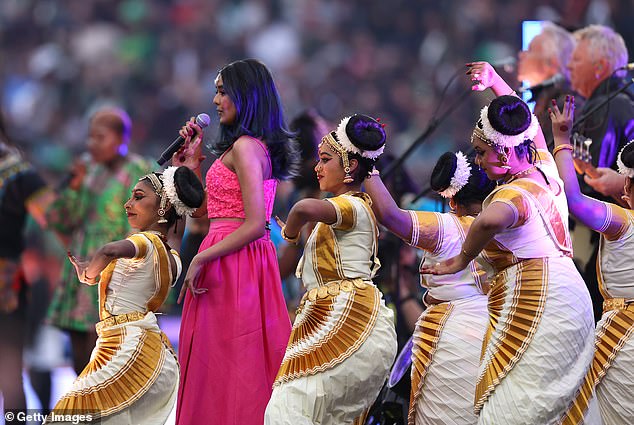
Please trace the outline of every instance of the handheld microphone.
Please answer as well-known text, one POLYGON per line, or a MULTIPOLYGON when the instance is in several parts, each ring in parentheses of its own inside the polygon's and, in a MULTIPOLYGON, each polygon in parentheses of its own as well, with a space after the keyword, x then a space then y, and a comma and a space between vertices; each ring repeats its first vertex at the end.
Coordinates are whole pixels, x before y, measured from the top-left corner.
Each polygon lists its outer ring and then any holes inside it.
POLYGON ((565 77, 561 74, 556 74, 550 78, 545 80, 541 83, 530 87, 521 87, 517 90, 521 93, 528 91, 532 91, 554 86, 561 83, 565 81, 565 77))
MULTIPOLYGON (((75 172, 71 171, 59 182, 57 186, 57 190, 60 191, 68 187, 70 183, 75 177, 75 172)), ((92 158, 89 152, 84 152, 79 156, 79 161, 85 165, 88 165, 92 158)))
MULTIPOLYGON (((180 149, 183 144, 185 140, 181 135, 170 144, 168 148, 163 151, 160 157, 157 161, 158 165, 162 165, 171 159, 174 153, 175 153, 180 149)), ((202 128, 204 128, 208 126, 210 122, 210 116, 204 113, 200 113, 196 118, 196 124, 202 128)))

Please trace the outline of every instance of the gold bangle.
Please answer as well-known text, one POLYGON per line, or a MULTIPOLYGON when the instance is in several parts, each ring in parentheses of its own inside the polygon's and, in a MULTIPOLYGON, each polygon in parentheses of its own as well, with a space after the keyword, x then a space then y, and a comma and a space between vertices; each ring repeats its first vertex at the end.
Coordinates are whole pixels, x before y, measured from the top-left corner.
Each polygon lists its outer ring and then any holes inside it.
POLYGON ((284 225, 281 230, 281 235, 283 239, 292 244, 298 244, 300 238, 301 232, 299 233, 294 237, 290 237, 286 234, 285 229, 286 229, 286 225, 284 225))
POLYGON ((552 153, 553 157, 559 152, 563 150, 568 150, 572 152, 573 150, 573 146, 570 144, 563 144, 559 145, 554 148, 552 153))
POLYGON ((99 277, 97 276, 91 278, 86 275, 86 270, 85 268, 81 276, 81 281, 90 284, 95 284, 98 282, 97 278, 99 277))

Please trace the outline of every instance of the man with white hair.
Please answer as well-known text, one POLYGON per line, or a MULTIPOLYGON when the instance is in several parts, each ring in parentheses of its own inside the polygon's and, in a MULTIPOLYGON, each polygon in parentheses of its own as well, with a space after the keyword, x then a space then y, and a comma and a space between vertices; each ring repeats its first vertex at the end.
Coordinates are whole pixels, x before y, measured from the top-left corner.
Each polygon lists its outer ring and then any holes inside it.
MULTIPOLYGON (((611 28, 600 25, 591 25, 574 32, 577 43, 568 66, 572 88, 586 100, 585 105, 575 114, 577 119, 607 100, 610 95, 622 88, 624 84, 620 75, 628 62, 628 53, 623 38, 611 28)), ((581 122, 577 130, 583 139, 590 139, 589 151, 591 158, 589 168, 577 167, 585 171, 585 176, 579 176, 579 182, 583 193, 591 197, 613 203, 615 198, 619 198, 620 193, 611 193, 603 189, 616 173, 610 171, 617 168, 616 161, 618 153, 628 141, 634 139, 634 100, 631 93, 625 91, 617 95, 581 122)), ((590 256, 586 264, 584 278, 593 298, 596 319, 600 318, 602 300, 597 290, 596 259, 598 247, 598 238, 593 235, 591 241, 578 239, 575 248, 576 257, 581 256, 584 245, 590 248, 589 252, 590 256)))
POLYGON ((519 52, 517 80, 527 83, 529 87, 535 87, 531 91, 532 95, 531 101, 535 102, 534 112, 538 119, 544 133, 547 143, 552 144, 553 137, 548 109, 550 105, 551 99, 557 99, 557 103, 562 107, 565 96, 571 93, 569 81, 569 73, 567 66, 576 44, 575 38, 569 31, 551 22, 544 22, 540 33, 534 37, 528 45, 528 49, 519 52), (554 84, 540 88, 536 86, 556 77, 557 75, 562 76, 554 84))
MULTIPOLYGON (((584 106, 577 114, 577 118, 605 101, 614 92, 622 88, 621 74, 628 61, 628 54, 623 38, 611 28, 599 25, 591 25, 573 33, 578 42, 568 65, 572 88, 587 100, 584 106)), ((634 104, 630 93, 624 92, 619 94, 582 122, 578 130, 581 135, 592 140, 589 150, 592 157, 591 163, 596 167, 616 168, 616 157, 621 148, 630 140, 634 139, 634 104)), ((589 196, 603 199, 605 198, 582 181, 582 190, 589 196)))

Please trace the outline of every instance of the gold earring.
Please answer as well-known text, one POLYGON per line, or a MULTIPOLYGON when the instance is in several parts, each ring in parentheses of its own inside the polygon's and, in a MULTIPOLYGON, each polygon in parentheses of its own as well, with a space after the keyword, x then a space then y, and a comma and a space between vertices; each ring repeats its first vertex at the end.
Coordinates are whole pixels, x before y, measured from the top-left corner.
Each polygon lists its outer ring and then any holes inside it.
POLYGON ((346 167, 344 168, 345 174, 343 181, 345 184, 349 184, 353 182, 354 180, 352 176, 350 174, 350 167, 346 167))
POLYGON ((167 209, 167 196, 163 193, 161 197, 160 198, 160 204, 159 208, 157 212, 159 216, 158 224, 164 224, 168 222, 168 221, 165 217, 165 216, 167 209))
POLYGON ((501 163, 502 163, 501 168, 508 169, 512 168, 508 165, 508 163, 509 159, 507 154, 503 151, 498 154, 498 157, 501 163))
POLYGON ((346 151, 342 149, 342 155, 341 155, 344 168, 345 175, 343 181, 346 185, 347 184, 353 183, 354 179, 352 177, 350 173, 351 169, 349 165, 349 159, 346 151))

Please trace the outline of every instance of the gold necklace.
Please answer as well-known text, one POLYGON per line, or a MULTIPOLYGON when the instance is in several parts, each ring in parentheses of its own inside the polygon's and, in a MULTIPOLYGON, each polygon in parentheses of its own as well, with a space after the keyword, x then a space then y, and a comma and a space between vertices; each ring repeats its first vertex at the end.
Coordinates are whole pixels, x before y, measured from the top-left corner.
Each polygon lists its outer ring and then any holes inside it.
POLYGON ((533 165, 532 166, 524 170, 518 172, 514 174, 513 173, 507 181, 506 179, 506 183, 509 183, 515 180, 526 176, 537 170, 537 166, 533 165))
POLYGON ((159 237, 162 241, 166 241, 167 239, 166 234, 165 236, 162 232, 154 230, 147 230, 148 233, 150 233, 154 234, 159 237))

